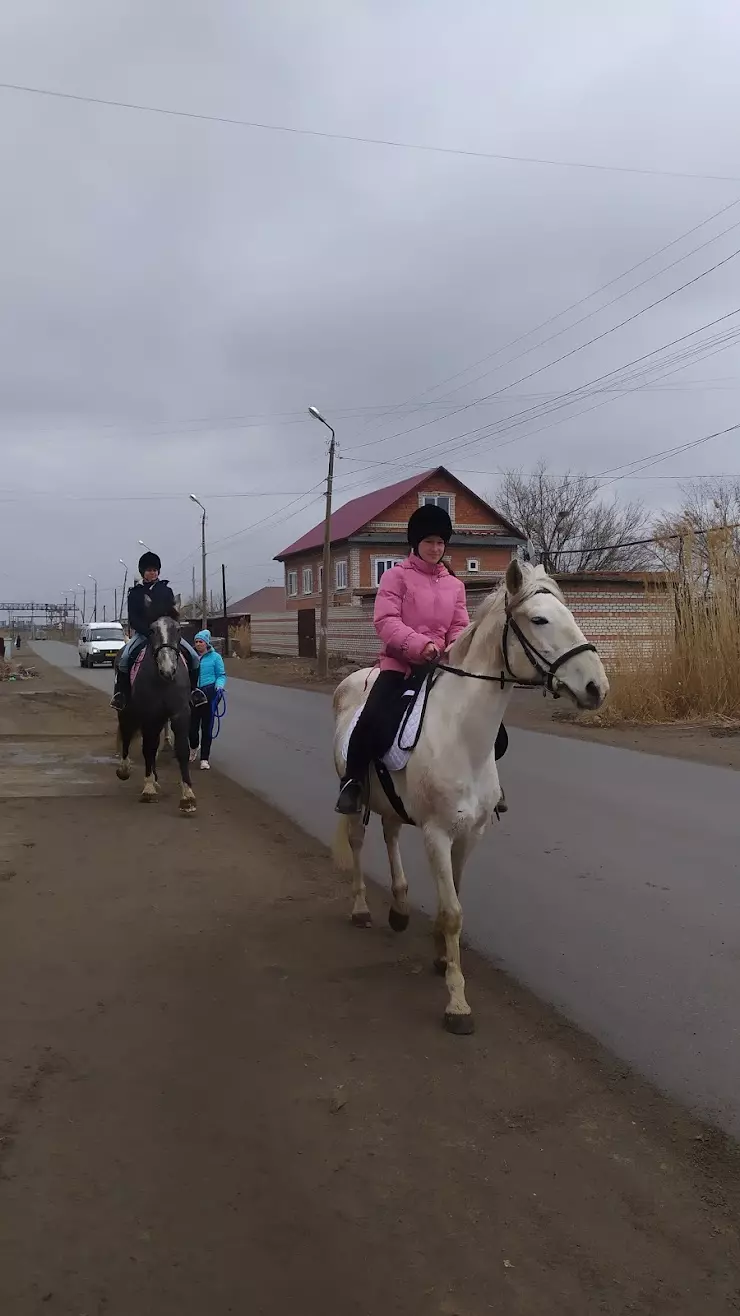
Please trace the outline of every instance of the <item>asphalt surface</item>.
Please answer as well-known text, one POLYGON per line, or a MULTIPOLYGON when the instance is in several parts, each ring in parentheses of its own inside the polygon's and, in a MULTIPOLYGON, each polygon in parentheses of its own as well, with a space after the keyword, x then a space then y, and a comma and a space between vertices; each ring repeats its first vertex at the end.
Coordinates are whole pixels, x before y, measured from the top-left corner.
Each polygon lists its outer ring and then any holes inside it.
MULTIPOLYGON (((493 828, 468 865, 462 896, 467 940, 664 1089, 729 1132, 740 1135, 740 859, 738 855, 739 776, 733 771, 516 729, 501 770, 511 810, 502 824, 493 828)), ((331 759, 331 708, 325 695, 234 680, 228 686, 228 714, 211 758, 214 764, 237 782, 269 800, 320 841, 331 841, 336 784, 331 759)), ((418 837, 408 829, 402 842, 413 901, 428 910, 433 906, 433 891, 418 837)), ((36 646, 40 655, 98 688, 111 690, 111 670, 81 671, 75 649, 49 640, 36 646)), ((382 839, 373 833, 367 848, 368 874, 388 882, 382 839)), ((469 998, 475 1011, 476 982, 469 981, 469 998)))

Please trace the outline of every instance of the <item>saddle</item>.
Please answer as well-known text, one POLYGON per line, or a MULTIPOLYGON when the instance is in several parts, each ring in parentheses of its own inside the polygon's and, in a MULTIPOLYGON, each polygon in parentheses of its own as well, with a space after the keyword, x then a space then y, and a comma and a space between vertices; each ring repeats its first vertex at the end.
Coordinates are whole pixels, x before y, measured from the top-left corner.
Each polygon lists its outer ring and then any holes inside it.
MULTIPOLYGON (((132 690, 147 651, 147 645, 143 645, 136 654, 133 662, 130 668, 130 681, 132 690)), ((187 661, 181 649, 179 655, 179 662, 187 666, 187 661)))

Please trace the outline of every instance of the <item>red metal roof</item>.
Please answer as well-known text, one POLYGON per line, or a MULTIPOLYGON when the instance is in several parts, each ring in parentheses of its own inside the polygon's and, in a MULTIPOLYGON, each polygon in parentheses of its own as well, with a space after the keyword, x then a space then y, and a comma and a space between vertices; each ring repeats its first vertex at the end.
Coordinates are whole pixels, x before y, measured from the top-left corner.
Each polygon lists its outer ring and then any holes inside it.
MULTIPOLYGON (((361 496, 349 502, 332 513, 331 524, 331 535, 332 543, 344 541, 357 532, 369 522, 375 520, 393 503, 412 491, 439 468, 433 469, 361 496)), ((323 520, 276 556, 277 560, 321 547, 324 539, 324 522, 323 520)))
MULTIPOLYGON (((431 476, 442 473, 454 480, 457 485, 471 493, 461 481, 444 467, 438 466, 407 479, 361 496, 349 502, 332 513, 331 524, 331 543, 341 543, 356 534, 370 522, 380 519, 383 513, 395 502, 414 490, 431 476)), ((275 560, 282 560, 291 556, 321 548, 324 538, 324 524, 323 520, 277 555, 275 560)), ((491 509, 497 520, 517 538, 523 538, 522 534, 491 509)), ((479 495, 473 494, 482 504, 487 505, 479 495)))

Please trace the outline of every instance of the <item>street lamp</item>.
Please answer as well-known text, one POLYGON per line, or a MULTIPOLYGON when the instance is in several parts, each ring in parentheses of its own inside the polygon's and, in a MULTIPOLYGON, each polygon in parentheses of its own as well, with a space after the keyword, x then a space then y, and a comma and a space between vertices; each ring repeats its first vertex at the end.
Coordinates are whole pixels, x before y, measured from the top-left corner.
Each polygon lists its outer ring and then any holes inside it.
POLYGON ((97 604, 98 582, 96 578, 89 572, 87 577, 94 581, 94 598, 93 621, 97 622, 97 604))
POLYGON ((86 587, 82 583, 78 582, 77 588, 82 591, 83 596, 82 613, 82 625, 84 626, 85 622, 86 606, 86 587))
POLYGON ((128 568, 123 559, 119 559, 119 563, 125 567, 121 597, 120 608, 118 618, 119 622, 122 618, 128 573, 128 568))
POLYGON ((309 414, 330 430, 331 435, 326 492, 323 562, 323 571, 319 633, 318 658, 318 673, 320 678, 324 679, 328 678, 328 607, 329 601, 331 558, 331 525, 333 478, 335 454, 335 433, 333 428, 315 406, 309 406, 309 414))
POLYGON ((202 599, 201 618, 202 628, 206 629, 208 621, 206 595, 207 589, 206 566, 206 540, 205 536, 206 514, 206 510, 201 502, 192 492, 189 496, 191 501, 198 505, 202 512, 201 525, 201 560, 202 582, 202 599))

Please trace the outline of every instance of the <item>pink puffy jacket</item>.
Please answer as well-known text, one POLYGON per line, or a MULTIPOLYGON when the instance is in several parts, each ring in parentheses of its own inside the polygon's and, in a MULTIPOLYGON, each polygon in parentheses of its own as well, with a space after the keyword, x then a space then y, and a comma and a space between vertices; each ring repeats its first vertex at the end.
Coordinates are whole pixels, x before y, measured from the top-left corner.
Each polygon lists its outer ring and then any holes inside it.
POLYGON ((382 574, 375 604, 373 623, 384 645, 384 652, 379 664, 381 669, 408 673, 412 664, 420 662, 423 649, 432 640, 441 654, 469 624, 464 585, 441 564, 434 566, 424 563, 416 554, 382 574))

